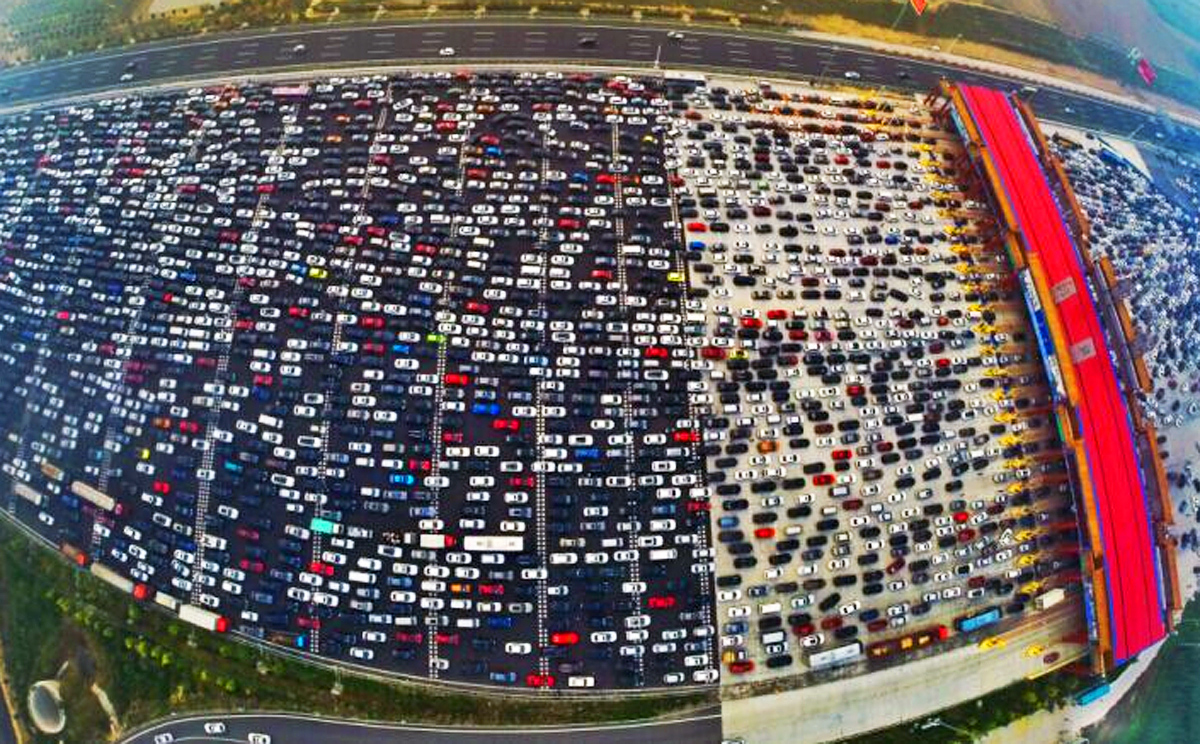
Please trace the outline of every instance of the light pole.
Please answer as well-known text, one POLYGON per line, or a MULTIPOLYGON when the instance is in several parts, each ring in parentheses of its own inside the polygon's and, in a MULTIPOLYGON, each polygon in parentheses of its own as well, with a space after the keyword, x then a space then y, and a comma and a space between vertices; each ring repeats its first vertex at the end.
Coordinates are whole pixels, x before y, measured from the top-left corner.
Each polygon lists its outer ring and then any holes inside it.
POLYGON ((823 86, 823 81, 825 77, 830 64, 832 63, 832 59, 830 58, 825 61, 822 70, 818 79, 818 87, 823 86))
POLYGON ((894 30, 896 29, 908 6, 908 0, 901 0, 901 6, 900 10, 895 19, 892 25, 890 30, 894 30))
POLYGON ((661 43, 657 45, 654 63, 654 68, 659 69, 661 50, 662 46, 661 43))

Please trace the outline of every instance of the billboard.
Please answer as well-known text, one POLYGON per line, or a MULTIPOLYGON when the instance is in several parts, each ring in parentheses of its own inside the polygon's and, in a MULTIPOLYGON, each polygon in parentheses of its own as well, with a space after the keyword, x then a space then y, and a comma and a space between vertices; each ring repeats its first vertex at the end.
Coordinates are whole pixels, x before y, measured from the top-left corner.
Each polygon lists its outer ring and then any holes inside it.
POLYGON ((920 15, 924 12, 927 6, 928 0, 910 0, 911 5, 917 14, 920 15))

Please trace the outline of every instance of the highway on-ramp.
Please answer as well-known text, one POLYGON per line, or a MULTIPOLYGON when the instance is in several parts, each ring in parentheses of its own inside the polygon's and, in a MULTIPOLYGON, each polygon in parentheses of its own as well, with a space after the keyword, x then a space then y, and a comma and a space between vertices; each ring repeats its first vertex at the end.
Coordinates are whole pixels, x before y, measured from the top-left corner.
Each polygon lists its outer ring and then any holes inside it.
POLYGON ((720 713, 713 711, 699 716, 673 721, 553 728, 468 729, 364 723, 285 714, 216 714, 173 719, 145 728, 125 739, 121 744, 155 744, 155 737, 171 734, 173 744, 188 742, 222 744, 231 743, 246 744, 251 733, 268 734, 271 744, 560 744, 568 741, 572 744, 715 744, 721 740, 720 713), (205 734, 204 725, 209 722, 222 722, 226 730, 223 734, 211 735, 205 734))
MULTIPOLYGON (((1017 89, 1023 82, 977 70, 879 53, 856 46, 830 44, 779 34, 758 34, 710 28, 687 28, 683 39, 668 38, 669 27, 625 22, 513 21, 416 22, 296 27, 200 37, 129 47, 14 68, 0 74, 0 89, 8 89, 7 104, 49 99, 189 77, 212 79, 264 70, 357 66, 381 66, 422 61, 449 63, 556 60, 596 64, 737 71, 839 83, 848 71, 858 76, 854 84, 927 91, 943 75, 968 84, 1017 89), (441 55, 446 48, 454 49, 454 57, 441 55)), ((1158 119, 1141 110, 1062 89, 1041 86, 1032 98, 1038 116, 1125 136, 1133 133, 1150 142, 1170 139, 1158 119)), ((1178 145, 1200 150, 1200 132, 1180 127, 1174 138, 1178 145)))

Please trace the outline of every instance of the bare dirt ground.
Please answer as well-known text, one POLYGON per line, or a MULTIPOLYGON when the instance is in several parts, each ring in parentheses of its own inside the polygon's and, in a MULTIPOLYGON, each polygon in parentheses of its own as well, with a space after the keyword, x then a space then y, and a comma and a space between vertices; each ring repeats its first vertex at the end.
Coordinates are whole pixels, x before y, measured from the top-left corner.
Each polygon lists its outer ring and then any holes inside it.
POLYGON ((1090 35, 1125 48, 1137 45, 1152 63, 1199 75, 1200 70, 1192 61, 1200 52, 1200 40, 1170 26, 1154 11, 1149 0, 1010 0, 1019 6, 1033 3, 1044 4, 1049 12, 1051 20, 1067 31, 1077 35, 1090 35))

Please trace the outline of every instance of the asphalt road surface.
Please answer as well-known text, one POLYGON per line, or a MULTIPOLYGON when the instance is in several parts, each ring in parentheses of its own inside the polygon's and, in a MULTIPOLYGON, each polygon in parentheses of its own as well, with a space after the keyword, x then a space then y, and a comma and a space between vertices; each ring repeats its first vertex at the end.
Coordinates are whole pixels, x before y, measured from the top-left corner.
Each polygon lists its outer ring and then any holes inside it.
POLYGON ((17 744, 13 721, 13 713, 9 709, 6 700, 0 695, 0 728, 0 744, 17 744))
MULTIPOLYGON (((842 81, 847 71, 857 72, 859 86, 883 85, 914 90, 928 90, 940 77, 1014 90, 1023 84, 1008 78, 937 63, 898 58, 859 49, 778 36, 752 35, 734 31, 688 29, 683 40, 668 39, 666 27, 609 23, 461 21, 329 26, 248 32, 130 47, 19 68, 0 74, 0 87, 10 90, 9 103, 46 99, 199 75, 213 78, 270 68, 394 64, 400 61, 521 61, 574 59, 583 62, 703 69, 715 66, 754 73, 809 78, 824 82, 842 81), (585 36, 596 39, 593 45, 581 46, 585 36), (455 51, 453 57, 440 55, 447 46, 455 51), (129 82, 119 80, 127 73, 134 77, 129 82)), ((1042 88, 1031 99, 1039 117, 1192 150, 1200 150, 1200 131, 1174 126, 1174 133, 1145 112, 1060 89, 1042 88)))
POLYGON ((126 739, 122 744, 154 744, 156 735, 173 734, 173 744, 188 742, 221 743, 245 743, 251 732, 270 735, 271 744, 554 744, 566 741, 577 744, 715 744, 721 740, 720 715, 713 713, 701 717, 674 722, 622 725, 607 727, 580 727, 547 729, 464 729, 341 722, 299 716, 246 714, 226 716, 219 715, 179 719, 146 729, 126 739), (227 732, 217 735, 205 735, 203 724, 214 721, 224 722, 227 732))

